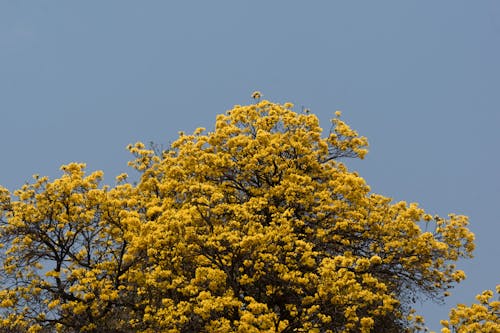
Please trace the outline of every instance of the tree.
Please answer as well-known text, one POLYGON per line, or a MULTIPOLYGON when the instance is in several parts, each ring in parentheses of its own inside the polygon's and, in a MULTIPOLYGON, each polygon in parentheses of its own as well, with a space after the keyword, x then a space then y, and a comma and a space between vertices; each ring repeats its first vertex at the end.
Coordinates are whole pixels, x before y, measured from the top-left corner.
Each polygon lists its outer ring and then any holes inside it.
POLYGON ((109 330, 157 332, 397 332, 416 330, 422 326, 422 317, 413 314, 412 303, 419 298, 441 300, 445 292, 466 277, 453 263, 459 259, 472 256, 474 235, 467 229, 468 217, 451 214, 448 218, 432 217, 414 203, 397 202, 373 192, 357 173, 348 170, 341 159, 365 157, 367 141, 348 126, 337 111, 329 134, 324 138, 317 117, 309 113, 295 113, 290 102, 283 105, 259 100, 255 104, 236 107, 217 117, 214 131, 197 130, 191 135, 182 134, 165 152, 158 152, 140 143, 128 147, 135 157, 129 164, 141 173, 140 181, 134 186, 125 182, 123 174, 115 188, 98 187, 100 172, 85 177, 83 164, 66 165, 63 177, 51 183, 44 177, 14 193, 17 201, 4 189, 1 202, 3 206, 2 232, 4 274, 0 299, 5 325, 46 329, 103 331, 102 327, 109 330))
POLYGON ((4 309, 1 314, 4 319, 0 327, 20 332, 26 329, 31 332, 44 329, 51 332, 54 327, 67 332, 90 331, 98 327, 100 332, 117 332, 126 331, 127 323, 133 311, 134 295, 128 292, 130 287, 124 278, 134 261, 126 256, 128 245, 126 234, 134 222, 127 213, 133 206, 127 206, 129 197, 133 201, 133 188, 129 185, 121 185, 111 189, 98 187, 103 172, 96 172, 84 177, 84 164, 73 163, 62 167, 64 175, 50 183, 46 177, 35 176, 34 184, 28 184, 13 194, 19 199, 13 202, 5 188, 1 193, 3 217, 1 233, 3 249, 2 258, 3 269, 1 273, 0 307, 4 309))
POLYGON ((444 327, 442 330, 443 333, 449 333, 453 332, 460 333, 476 332, 493 333, 500 332, 500 297, 497 295, 500 294, 500 285, 496 286, 497 299, 493 301, 493 296, 494 292, 491 290, 484 290, 481 294, 476 296, 478 303, 468 306, 464 304, 458 304, 457 307, 450 311, 450 319, 441 322, 444 327))

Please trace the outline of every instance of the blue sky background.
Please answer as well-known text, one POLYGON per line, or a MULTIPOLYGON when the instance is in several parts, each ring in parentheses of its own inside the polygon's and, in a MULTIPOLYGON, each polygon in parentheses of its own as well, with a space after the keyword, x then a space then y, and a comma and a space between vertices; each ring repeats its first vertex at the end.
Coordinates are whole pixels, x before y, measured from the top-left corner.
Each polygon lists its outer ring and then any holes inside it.
POLYGON ((86 162, 90 170, 103 169, 110 184, 117 174, 129 170, 126 164, 130 157, 124 146, 135 141, 166 143, 175 139, 179 130, 190 131, 199 126, 211 128, 217 115, 237 104, 249 104, 252 90, 261 90, 267 99, 278 102, 289 101, 308 108, 319 116, 326 130, 334 110, 342 110, 344 120, 370 140, 370 152, 364 161, 347 163, 352 168, 358 170, 376 192, 401 200, 418 202, 432 214, 446 215, 451 212, 469 215, 477 238, 476 259, 461 263, 468 276, 445 305, 425 303, 420 306, 430 328, 439 331, 439 319, 446 318, 450 307, 458 302, 471 303, 476 294, 500 283, 500 156, 500 2, 495 0, 475 1, 189 1, 37 1, 3 0, 0 4, 0 141, 1 145, 0 184, 12 190, 29 180, 34 173, 56 177, 62 164, 74 161, 86 162))

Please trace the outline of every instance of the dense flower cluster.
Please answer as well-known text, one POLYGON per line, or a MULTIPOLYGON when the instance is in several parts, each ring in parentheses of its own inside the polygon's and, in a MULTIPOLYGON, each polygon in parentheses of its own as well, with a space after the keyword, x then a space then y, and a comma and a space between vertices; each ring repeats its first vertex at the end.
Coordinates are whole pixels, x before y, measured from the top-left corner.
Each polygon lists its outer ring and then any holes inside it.
POLYGON ((417 330, 422 324, 422 318, 414 313, 412 302, 421 295, 440 300, 446 291, 466 276, 452 264, 462 257, 470 257, 474 247, 474 236, 467 228, 466 216, 431 217, 414 203, 394 202, 389 198, 375 194, 357 173, 348 170, 341 160, 348 157, 363 158, 366 153, 367 139, 361 137, 336 114, 331 131, 324 137, 317 117, 309 112, 296 113, 290 103, 282 105, 259 99, 262 94, 255 92, 255 104, 236 107, 217 117, 214 130, 197 129, 192 135, 181 134, 166 151, 159 152, 140 143, 128 147, 135 157, 130 164, 143 175, 136 185, 128 184, 126 175, 120 175, 114 187, 100 186, 101 171, 86 176, 84 164, 70 164, 62 168, 64 176, 54 181, 41 176, 12 194, 4 188, 0 190, 1 225, 0 326, 17 331, 112 332, 397 332, 417 330))
POLYGON ((476 296, 478 303, 468 306, 464 304, 458 304, 456 308, 452 309, 450 313, 450 319, 441 321, 441 323, 444 327, 441 333, 467 333, 471 332, 486 333, 493 333, 500 332, 500 297, 497 295, 500 294, 500 285, 496 285, 496 292, 497 296, 495 301, 493 298, 494 292, 491 290, 484 290, 481 294, 476 296))

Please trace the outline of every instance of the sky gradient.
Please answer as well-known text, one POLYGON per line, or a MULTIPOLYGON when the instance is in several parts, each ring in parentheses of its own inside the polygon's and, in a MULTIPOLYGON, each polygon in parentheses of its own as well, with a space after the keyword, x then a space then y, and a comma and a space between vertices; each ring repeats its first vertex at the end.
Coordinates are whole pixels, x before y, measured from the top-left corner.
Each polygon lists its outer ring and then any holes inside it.
POLYGON ((74 161, 87 163, 89 170, 104 170, 108 184, 118 173, 131 171, 126 164, 131 157, 124 147, 136 141, 169 144, 181 130, 189 132, 200 126, 210 129, 217 115, 237 104, 251 103, 251 91, 258 90, 270 101, 295 103, 297 110, 306 107, 319 116, 323 127, 327 129, 334 110, 342 110, 344 120, 370 141, 370 152, 364 161, 347 161, 347 165, 361 174, 374 191, 401 201, 417 202, 431 214, 468 214, 477 239, 476 258, 459 264, 469 277, 455 289, 445 305, 426 303, 419 305, 431 330, 440 330, 439 322, 457 302, 472 303, 475 295, 500 283, 500 175, 500 2, 495 0, 475 1, 210 1, 21 1, 8 0, 0 2, 0 140, 2 148, 0 184, 12 190, 29 180, 34 173, 58 178, 60 165, 74 161))

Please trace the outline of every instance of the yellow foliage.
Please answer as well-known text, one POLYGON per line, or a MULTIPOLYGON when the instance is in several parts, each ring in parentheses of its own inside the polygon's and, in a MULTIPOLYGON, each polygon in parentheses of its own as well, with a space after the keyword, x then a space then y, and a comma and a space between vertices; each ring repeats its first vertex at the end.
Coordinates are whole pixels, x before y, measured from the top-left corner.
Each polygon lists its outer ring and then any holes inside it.
POLYGON ((309 112, 295 113, 291 103, 280 105, 261 99, 261 93, 254 92, 255 104, 236 107, 216 117, 215 127, 211 132, 199 127, 192 135, 181 133, 167 150, 160 152, 139 142, 128 147, 135 159, 129 164, 142 174, 137 186, 127 183, 127 174, 118 175, 115 187, 101 186, 102 171, 85 176, 85 165, 74 163, 62 167, 63 177, 52 181, 37 176, 34 181, 11 194, 0 187, 2 261, 3 271, 0 295, 0 317, 6 326, 21 330, 30 327, 48 327, 61 331, 90 331, 94 330, 150 332, 400 332, 421 327, 424 319, 412 312, 412 299, 424 295, 438 300, 446 291, 466 276, 452 264, 460 258, 470 257, 474 248, 474 235, 467 229, 468 221, 465 216, 433 217, 413 203, 398 202, 374 193, 358 174, 349 170, 341 160, 345 158, 363 158, 367 152, 367 141, 340 119, 341 113, 337 111, 330 133, 323 134, 317 117, 309 112))
POLYGON ((494 293, 492 290, 486 290, 476 296, 478 303, 473 304, 470 306, 463 304, 459 304, 449 312, 450 320, 442 320, 441 323, 443 326, 442 333, 449 333, 453 332, 458 333, 467 333, 471 332, 486 333, 495 333, 500 332, 500 299, 499 295, 500 291, 500 285, 496 285, 496 290, 497 296, 496 300, 493 299, 494 293))
POLYGON ((73 163, 62 167, 63 176, 51 182, 47 178, 35 176, 34 183, 26 185, 14 192, 15 200, 9 195, 4 195, 1 202, 3 215, 0 233, 6 249, 1 258, 4 270, 2 285, 5 289, 0 291, 0 301, 5 310, 0 315, 9 322, 3 325, 21 331, 21 327, 29 327, 33 333, 46 324, 84 331, 99 323, 116 328, 119 320, 110 325, 103 324, 118 313, 126 313, 127 309, 118 307, 112 302, 121 296, 125 297, 127 293, 120 289, 130 265, 122 260, 127 251, 127 243, 125 236, 128 227, 120 216, 122 211, 132 209, 125 204, 125 198, 132 196, 134 189, 129 185, 120 185, 110 190, 106 187, 98 188, 103 172, 95 172, 85 177, 85 165, 73 163))

